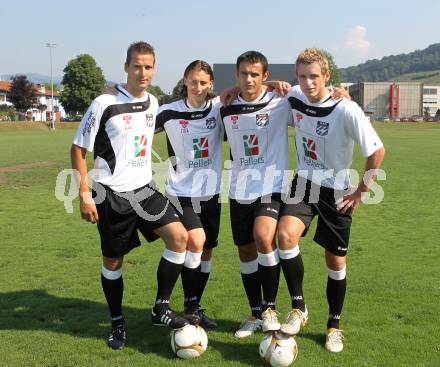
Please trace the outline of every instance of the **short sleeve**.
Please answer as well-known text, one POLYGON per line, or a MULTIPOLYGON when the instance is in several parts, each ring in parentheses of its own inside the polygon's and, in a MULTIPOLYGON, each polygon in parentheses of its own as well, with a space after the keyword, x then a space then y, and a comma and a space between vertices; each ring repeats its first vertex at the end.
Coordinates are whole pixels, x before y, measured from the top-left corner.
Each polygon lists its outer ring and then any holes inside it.
POLYGON ((103 109, 100 103, 94 100, 86 112, 82 119, 75 136, 73 143, 78 146, 86 149, 90 152, 92 152, 94 146, 95 138, 99 129, 100 121, 103 113, 103 109))
POLYGON ((346 108, 345 112, 346 122, 346 131, 351 138, 360 145, 363 156, 368 157, 384 145, 383 144, 377 133, 360 107, 355 103, 351 101, 346 101, 346 108))

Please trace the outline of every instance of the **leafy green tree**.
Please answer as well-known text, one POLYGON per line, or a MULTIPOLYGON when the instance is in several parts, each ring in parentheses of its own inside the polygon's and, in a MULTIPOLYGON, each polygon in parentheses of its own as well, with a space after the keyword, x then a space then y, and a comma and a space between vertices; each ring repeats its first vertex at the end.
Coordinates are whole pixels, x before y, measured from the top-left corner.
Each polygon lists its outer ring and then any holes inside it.
POLYGON ((150 85, 147 90, 148 92, 152 94, 158 99, 165 95, 165 94, 162 89, 158 86, 150 85))
MULTIPOLYGON (((50 93, 51 91, 51 83, 46 83, 44 84, 46 92, 46 93, 50 93)), ((53 87, 54 93, 56 92, 60 92, 60 89, 58 85, 54 83, 53 87)))
POLYGON ((182 80, 181 78, 173 89, 172 94, 164 94, 159 100, 159 104, 163 104, 170 103, 179 99, 183 98, 183 87, 184 89, 183 81, 183 77, 182 80))
POLYGON ((13 104, 17 111, 25 112, 34 105, 36 96, 36 90, 34 84, 29 81, 25 75, 17 75, 12 78, 12 83, 11 88, 9 92, 9 99, 13 104))
POLYGON ((69 61, 67 65, 64 69, 64 74, 62 82, 64 90, 61 96, 61 103, 67 112, 74 115, 78 113, 83 114, 90 104, 92 100, 102 93, 105 85, 105 81, 102 70, 96 63, 92 56, 86 54, 82 54, 69 61))
POLYGON ((339 70, 336 64, 335 64, 333 56, 327 51, 322 49, 321 51, 325 54, 327 58, 329 63, 330 75, 330 79, 328 83, 329 85, 336 86, 340 86, 340 77, 339 70))

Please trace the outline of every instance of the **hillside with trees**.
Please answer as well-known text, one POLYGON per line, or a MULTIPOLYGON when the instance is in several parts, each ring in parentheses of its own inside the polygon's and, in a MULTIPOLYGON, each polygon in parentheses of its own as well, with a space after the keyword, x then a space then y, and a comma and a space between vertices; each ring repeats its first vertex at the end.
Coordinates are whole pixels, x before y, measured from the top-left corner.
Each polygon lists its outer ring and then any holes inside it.
POLYGON ((395 80, 399 77, 399 81, 415 81, 424 82, 423 74, 418 73, 425 73, 431 77, 435 74, 438 74, 440 70, 440 42, 429 46, 425 49, 416 51, 406 54, 386 56, 379 60, 378 59, 370 60, 362 64, 355 66, 339 69, 341 82, 378 81, 388 81, 395 80), (406 78, 401 76, 408 74, 406 78), (415 77, 415 79, 410 78, 415 77))

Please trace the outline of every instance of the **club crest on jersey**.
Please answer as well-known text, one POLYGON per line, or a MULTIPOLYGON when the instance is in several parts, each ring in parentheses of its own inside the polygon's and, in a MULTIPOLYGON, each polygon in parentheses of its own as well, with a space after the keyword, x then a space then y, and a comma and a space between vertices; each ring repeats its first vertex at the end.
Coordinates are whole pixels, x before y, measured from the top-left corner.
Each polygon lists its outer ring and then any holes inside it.
POLYGON ((324 136, 328 134, 329 127, 329 123, 328 122, 320 121, 318 119, 316 127, 316 133, 321 136, 324 136))
POLYGON ((256 125, 260 127, 266 127, 269 123, 269 118, 268 113, 263 113, 265 114, 256 114, 256 125))
POLYGON ((206 128, 209 129, 214 129, 216 126, 216 119, 215 117, 211 117, 207 119, 206 120, 206 128))
POLYGON ((154 124, 154 119, 153 114, 146 114, 146 126, 148 127, 152 127, 154 124))
POLYGON ((238 122, 239 116, 237 115, 231 115, 230 120, 231 118, 232 125, 232 129, 236 129, 240 128, 238 126, 238 122))
POLYGON ((189 131, 188 127, 189 123, 189 121, 187 120, 179 120, 179 123, 181 127, 181 133, 188 133, 189 131))

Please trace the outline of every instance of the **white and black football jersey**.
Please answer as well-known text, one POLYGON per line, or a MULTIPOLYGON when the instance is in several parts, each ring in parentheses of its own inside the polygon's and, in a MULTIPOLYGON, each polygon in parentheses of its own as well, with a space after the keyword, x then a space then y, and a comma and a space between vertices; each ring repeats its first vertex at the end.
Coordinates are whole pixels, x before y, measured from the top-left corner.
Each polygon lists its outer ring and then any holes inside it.
POLYGON ((296 147, 298 175, 307 178, 317 184, 339 190, 343 190, 349 188, 349 171, 352 161, 354 142, 360 145, 363 156, 368 157, 384 145, 361 109, 355 102, 345 99, 333 100, 329 94, 318 103, 310 103, 297 85, 286 96, 290 103, 292 109, 296 134, 296 147))
POLYGON ((114 191, 121 192, 130 191, 141 187, 149 183, 152 179, 151 164, 151 150, 158 107, 157 99, 152 95, 146 92, 143 98, 133 98, 123 87, 118 86, 119 95, 103 94, 96 98, 92 103, 83 118, 77 131, 73 143, 94 153, 94 166, 93 177, 95 181, 110 187, 114 191))
POLYGON ((292 119, 292 113, 287 99, 280 97, 274 92, 264 92, 255 101, 247 102, 238 96, 230 106, 221 108, 221 116, 231 149, 232 168, 229 193, 230 198, 238 200, 251 200, 268 194, 282 192, 283 178, 288 168, 288 143, 287 128, 292 119))
POLYGON ((210 196, 219 193, 221 188, 221 175, 222 163, 221 148, 223 140, 224 132, 219 116, 220 101, 218 96, 199 108, 193 108, 185 98, 172 103, 161 106, 156 120, 156 129, 164 128, 166 132, 169 157, 176 157, 169 161, 169 166, 166 191, 170 194, 176 196, 193 197, 210 196))

